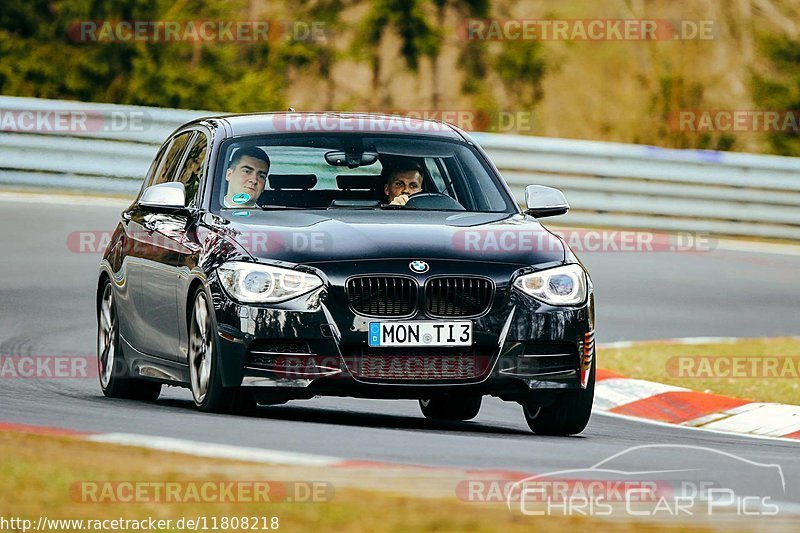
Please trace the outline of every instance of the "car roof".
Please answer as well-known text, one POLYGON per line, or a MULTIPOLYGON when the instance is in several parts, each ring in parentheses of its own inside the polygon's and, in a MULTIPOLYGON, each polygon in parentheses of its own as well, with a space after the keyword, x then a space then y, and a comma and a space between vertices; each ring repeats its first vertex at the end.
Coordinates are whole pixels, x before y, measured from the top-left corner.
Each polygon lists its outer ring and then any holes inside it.
POLYGON ((406 116, 372 113, 316 112, 277 112, 271 113, 236 114, 201 118, 194 122, 204 121, 225 123, 229 132, 229 137, 278 133, 364 133, 409 135, 416 134, 459 140, 465 140, 457 129, 442 121, 414 118, 406 116))

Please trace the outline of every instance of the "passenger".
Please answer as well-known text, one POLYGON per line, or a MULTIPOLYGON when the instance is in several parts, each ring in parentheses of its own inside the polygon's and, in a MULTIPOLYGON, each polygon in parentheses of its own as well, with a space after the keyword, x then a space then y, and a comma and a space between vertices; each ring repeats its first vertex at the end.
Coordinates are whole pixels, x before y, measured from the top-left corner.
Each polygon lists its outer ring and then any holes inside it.
POLYGON ((415 164, 402 164, 390 169, 387 173, 387 179, 384 188, 384 193, 388 198, 387 203, 393 205, 405 205, 411 195, 416 194, 423 191, 423 177, 419 167, 415 164))
POLYGON ((264 151, 256 147, 238 149, 233 156, 226 171, 225 179, 228 183, 228 190, 223 202, 225 208, 250 207, 257 207, 256 201, 265 189, 270 166, 270 159, 264 151))

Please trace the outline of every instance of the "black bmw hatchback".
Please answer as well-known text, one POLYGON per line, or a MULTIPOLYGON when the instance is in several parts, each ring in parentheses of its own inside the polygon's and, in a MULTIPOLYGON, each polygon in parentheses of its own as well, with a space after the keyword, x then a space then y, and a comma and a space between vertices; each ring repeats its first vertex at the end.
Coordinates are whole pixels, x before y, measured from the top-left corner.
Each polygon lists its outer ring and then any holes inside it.
POLYGON ((569 205, 558 190, 532 184, 526 191, 526 209, 522 211, 494 165, 469 134, 445 123, 381 115, 317 113, 277 113, 204 118, 182 126, 166 140, 152 163, 136 201, 123 212, 101 262, 97 291, 98 359, 101 386, 106 396, 155 400, 164 384, 189 388, 200 411, 245 411, 261 405, 325 395, 418 400, 425 418, 467 421, 478 414, 484 394, 519 403, 532 431, 545 434, 574 434, 583 431, 591 414, 595 381, 593 288, 586 270, 562 240, 541 226, 538 218, 566 213, 569 205))

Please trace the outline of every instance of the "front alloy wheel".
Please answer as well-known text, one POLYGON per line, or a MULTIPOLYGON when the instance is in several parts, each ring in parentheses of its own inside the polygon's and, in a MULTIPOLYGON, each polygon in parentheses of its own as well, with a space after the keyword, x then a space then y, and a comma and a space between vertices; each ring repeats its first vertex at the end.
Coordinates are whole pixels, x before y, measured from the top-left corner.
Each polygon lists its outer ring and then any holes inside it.
POLYGON ((104 287, 98 315, 98 337, 97 342, 98 364, 98 369, 101 386, 104 391, 108 390, 111 381, 114 368, 116 351, 117 321, 113 300, 113 291, 110 283, 107 282, 104 287))
POLYGON ((210 333, 212 326, 208 309, 207 298, 204 291, 200 290, 196 296, 193 308, 189 352, 189 367, 191 391, 196 405, 202 408, 207 396, 211 373, 212 358, 214 350, 210 333))
POLYGON ((223 386, 215 339, 215 328, 212 318, 212 311, 205 290, 200 286, 194 297, 191 317, 188 358, 191 390, 195 405, 203 412, 228 412, 249 413, 255 409, 256 403, 249 391, 235 388, 227 388, 223 386))

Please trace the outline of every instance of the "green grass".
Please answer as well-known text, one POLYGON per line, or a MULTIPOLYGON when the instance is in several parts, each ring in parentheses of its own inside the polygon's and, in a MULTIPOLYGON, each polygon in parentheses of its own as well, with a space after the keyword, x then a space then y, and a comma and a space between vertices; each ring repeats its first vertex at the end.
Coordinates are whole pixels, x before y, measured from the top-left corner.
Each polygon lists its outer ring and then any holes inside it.
POLYGON ((733 343, 717 343, 694 345, 665 344, 661 343, 639 344, 629 348, 600 348, 598 352, 598 363, 601 368, 621 373, 629 377, 654 381, 712 393, 759 401, 800 404, 800 338, 765 338, 741 340, 733 343), (750 369, 754 367, 758 370, 768 369, 771 363, 780 377, 767 376, 757 373, 753 378, 750 369), (788 368, 784 366, 786 357, 796 357, 788 368), (738 360, 740 366, 736 367, 733 362, 738 360))

